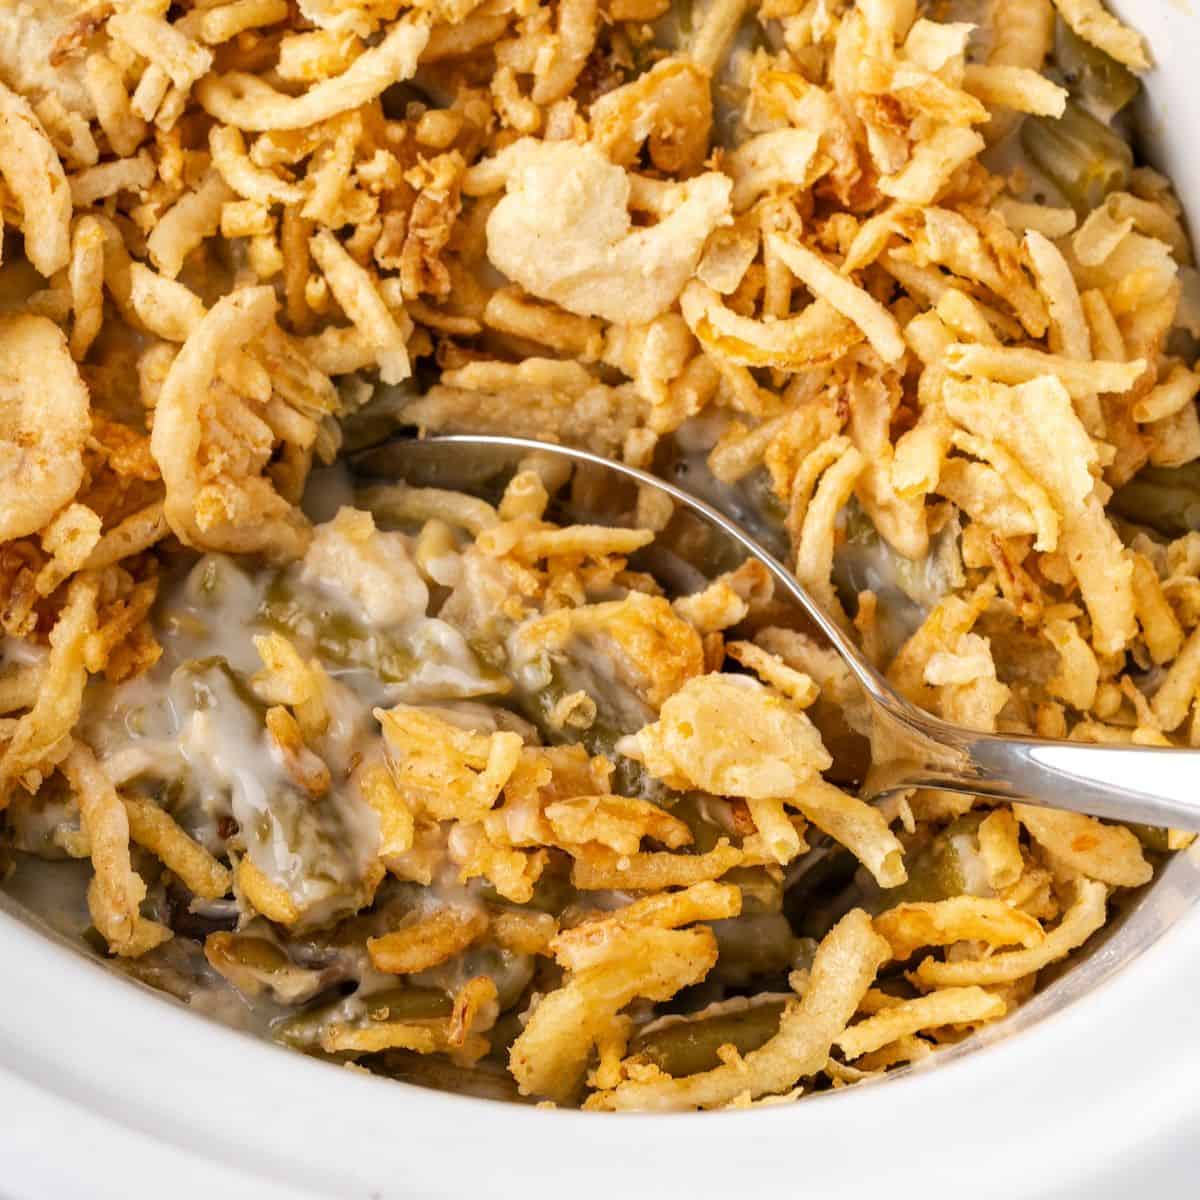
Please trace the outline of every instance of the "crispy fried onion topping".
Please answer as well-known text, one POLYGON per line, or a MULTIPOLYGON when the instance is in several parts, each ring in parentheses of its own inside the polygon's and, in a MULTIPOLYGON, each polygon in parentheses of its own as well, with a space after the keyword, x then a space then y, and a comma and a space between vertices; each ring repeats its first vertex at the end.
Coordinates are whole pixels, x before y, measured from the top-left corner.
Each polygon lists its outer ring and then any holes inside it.
POLYGON ((268 330, 277 305, 273 289, 258 286, 223 297, 195 327, 172 364, 163 383, 155 413, 151 449, 166 484, 165 517, 180 540, 197 548, 239 553, 261 552, 278 561, 301 557, 310 539, 310 526, 302 513, 280 495, 263 472, 270 458, 275 436, 254 405, 216 377, 219 366, 245 344, 268 330))
POLYGON ((0 541, 35 533, 73 498, 83 478, 83 449, 90 427, 88 394, 61 330, 45 317, 22 314, 0 318, 0 541))
POLYGON ((607 160, 596 146, 521 139, 484 166, 505 181, 506 192, 487 221, 488 256, 493 264, 532 295, 555 302, 579 316, 600 316, 623 325, 648 322, 671 307, 695 269, 708 235, 729 218, 731 184, 727 177, 711 171, 670 187, 672 208, 656 225, 634 230, 630 214, 631 176, 607 160))

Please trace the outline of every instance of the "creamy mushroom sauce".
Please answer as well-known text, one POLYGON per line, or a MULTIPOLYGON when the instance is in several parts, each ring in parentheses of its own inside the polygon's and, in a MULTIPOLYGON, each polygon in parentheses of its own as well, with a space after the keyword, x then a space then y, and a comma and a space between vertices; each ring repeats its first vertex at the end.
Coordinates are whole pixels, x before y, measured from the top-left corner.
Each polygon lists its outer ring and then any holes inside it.
MULTIPOLYGON (((466 730, 519 732, 527 746, 564 738, 544 721, 556 698, 582 687, 598 702, 599 716, 581 740, 617 761, 614 785, 649 793, 663 789, 614 752, 616 739, 654 719, 654 711, 636 689, 636 674, 604 637, 580 637, 552 662, 516 637, 519 626, 490 612, 484 597, 489 564, 480 554, 447 552, 432 568, 442 584, 421 575, 413 560, 413 539, 402 531, 348 532, 367 515, 340 503, 349 497, 344 475, 335 471, 318 480, 308 499, 314 517, 325 517, 304 560, 280 570, 217 554, 183 555, 167 567, 155 621, 163 656, 148 673, 115 686, 95 678, 87 690, 81 731, 121 790, 155 798, 193 838, 222 860, 245 856, 303 912, 286 932, 258 916, 245 923, 236 900, 205 901, 184 895, 148 854, 135 850, 135 861, 151 884, 145 912, 175 929, 173 940, 136 960, 109 959, 117 968, 217 1019, 313 1052, 330 1022, 363 1019, 378 997, 395 997, 397 979, 374 970, 364 949, 366 936, 386 932, 404 915, 453 904, 460 908, 496 900, 485 882, 459 883, 457 867, 442 847, 430 887, 388 878, 364 910, 369 868, 378 863, 379 822, 358 788, 362 773, 386 753, 374 709, 416 703, 466 730), (316 797, 297 784, 263 723, 267 705, 255 689, 263 665, 253 639, 272 632, 283 633, 305 659, 317 658, 331 680, 329 729, 310 746, 329 769, 331 786, 316 797), (202 944, 209 932, 236 929, 252 987, 236 989, 206 962, 202 944)), ((104 950, 89 923, 85 893, 89 873, 78 813, 64 784, 14 802, 8 813, 13 867, 3 889, 57 932, 104 950)), ((496 983, 501 1012, 518 1003, 534 976, 535 958, 485 943, 406 980, 406 987, 437 1006, 472 977, 488 973, 496 983)), ((750 961, 763 957, 755 946, 763 937, 791 947, 775 886, 764 877, 775 913, 744 916, 717 929, 726 944, 743 941, 750 961)), ((559 911, 575 898, 567 879, 547 873, 534 900, 559 911)), ((725 801, 708 797, 693 819, 720 834, 734 831, 725 801)), ((492 1075, 486 1062, 453 1087, 512 1093, 506 1076, 492 1075)), ((633 897, 590 890, 587 907, 615 908, 633 897)), ((419 1075, 455 1070, 453 1064, 420 1061, 419 1075)), ((6 663, 33 653, 11 642, 2 648, 6 663)))

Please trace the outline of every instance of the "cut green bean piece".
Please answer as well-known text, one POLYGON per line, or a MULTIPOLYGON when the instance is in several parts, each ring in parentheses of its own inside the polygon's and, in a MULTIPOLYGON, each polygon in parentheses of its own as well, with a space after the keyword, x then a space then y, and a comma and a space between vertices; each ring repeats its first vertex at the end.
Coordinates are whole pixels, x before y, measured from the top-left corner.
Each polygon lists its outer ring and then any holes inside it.
POLYGON ((215 608, 222 604, 228 604, 239 592, 246 593, 253 587, 252 581, 236 562, 226 556, 218 554, 207 554, 198 560, 187 576, 185 594, 188 602, 200 608, 215 608))
POLYGON ((711 1069, 719 1065, 718 1049, 725 1045, 732 1045, 743 1055, 761 1047, 777 1032, 786 1001, 778 1000, 753 1004, 743 1009, 680 1021, 637 1036, 630 1044, 630 1052, 644 1057, 669 1075, 683 1077, 711 1069))
POLYGON ((403 987, 388 989, 363 997, 362 1004, 370 1021, 399 1022, 426 1020, 448 1017, 452 1013, 453 1004, 448 995, 443 991, 426 988, 403 987))
POLYGON ((386 682, 403 682, 418 665, 411 651, 386 633, 372 631, 345 613, 330 610, 314 611, 300 602, 285 576, 281 575, 270 584, 258 615, 267 625, 314 648, 321 658, 337 666, 369 669, 386 682))
POLYGON ((1142 824, 1130 823, 1128 827, 1135 835, 1145 848, 1153 852, 1165 853, 1169 851, 1169 832, 1168 828, 1142 824))
POLYGON ((729 839, 732 829, 721 822, 715 809, 727 803, 698 792, 692 792, 680 796, 669 805, 669 812, 687 825, 693 836, 692 849, 699 854, 709 853, 722 838, 729 839))
POLYGON ((723 882, 733 884, 740 889, 742 898, 742 916, 782 913, 784 891, 782 873, 764 866, 751 867, 737 868, 728 872, 722 877, 723 882))
POLYGON ((636 732, 653 719, 653 714, 633 692, 616 679, 597 679, 584 656, 575 661, 568 652, 550 663, 550 682, 539 690, 523 693, 519 698, 522 714, 535 725, 549 744, 581 743, 590 755, 602 755, 614 763, 613 792, 660 801, 667 790, 637 763, 616 752, 616 743, 625 736, 636 732), (596 717, 586 729, 563 729, 551 717, 563 697, 583 690, 596 704, 596 717))
POLYGON ((1132 150, 1121 137, 1074 101, 1069 101, 1062 118, 1030 117, 1022 124, 1021 137, 1023 146, 1034 162, 1057 186, 1079 213, 1087 213, 1098 207, 1111 192, 1127 187, 1133 165, 1132 150))
POLYGON ((909 877, 906 883, 885 893, 889 905, 913 902, 929 902, 947 899, 962 893, 965 881, 957 848, 947 839, 935 838, 928 848, 909 866, 909 877))
POLYGON ((840 600, 851 614, 857 611, 859 594, 870 589, 878 598, 877 626, 888 657, 897 652, 941 599, 961 584, 957 523, 948 523, 933 537, 928 554, 919 559, 907 559, 883 538, 862 506, 852 497, 841 514, 840 527, 845 534, 836 547, 832 578, 840 600))
POLYGON ((226 960, 232 965, 270 974, 289 968, 292 964, 285 952, 272 942, 264 938, 249 935, 223 934, 218 933, 211 936, 206 944, 206 949, 210 955, 226 960))
POLYGON ((1153 467, 1144 469, 1114 493, 1110 506, 1118 515, 1131 522, 1146 526, 1167 537, 1178 537, 1200 528, 1200 463, 1192 463, 1182 467, 1172 468, 1153 467))
POLYGON ((459 1065, 439 1055, 421 1055, 405 1051, 388 1051, 369 1059, 371 1071, 409 1084, 477 1098, 528 1104, 535 1103, 535 1098, 523 1097, 519 1092, 515 1081, 504 1066, 487 1062, 471 1067, 459 1065))
POLYGON ((400 387, 381 387, 369 403, 348 415, 341 422, 343 438, 342 453, 350 453, 378 445, 394 434, 405 425, 404 411, 418 395, 416 386, 411 381, 400 387))
POLYGON ((322 1035, 343 1010, 344 1000, 334 999, 319 1004, 281 1020, 273 1026, 272 1035, 274 1040, 295 1049, 311 1051, 319 1048, 322 1035))
POLYGON ((713 977, 736 986, 744 986, 757 978, 785 973, 792 963, 793 934, 787 918, 780 913, 760 913, 712 922, 711 926, 718 942, 719 956, 713 977))
POLYGON ((452 1002, 445 992, 429 989, 406 988, 391 988, 364 997, 338 998, 324 1002, 287 1018, 274 1026, 273 1035, 276 1040, 294 1048, 312 1051, 320 1047, 322 1037, 332 1024, 340 1022, 356 1022, 366 1025, 372 1022, 400 1022, 426 1020, 448 1017, 452 1011, 452 1002))
POLYGON ((906 861, 908 880, 897 888, 885 890, 881 894, 884 908, 902 903, 939 901, 963 894, 967 891, 967 878, 963 855, 966 849, 963 839, 974 839, 985 813, 970 813, 953 821, 912 858, 906 861))
POLYGON ((1140 87, 1138 79, 1130 70, 1097 47, 1081 38, 1061 20, 1057 24, 1055 56, 1065 84, 1073 96, 1094 115, 1102 121, 1108 121, 1132 102, 1140 87))
MULTIPOLYGON (((577 900, 579 894, 571 883, 569 874, 555 869, 552 864, 551 869, 545 871, 534 884, 532 897, 523 907, 536 911, 556 915, 569 905, 577 900)), ((475 882, 476 894, 485 902, 501 905, 508 903, 506 898, 499 893, 490 881, 483 879, 475 882)))

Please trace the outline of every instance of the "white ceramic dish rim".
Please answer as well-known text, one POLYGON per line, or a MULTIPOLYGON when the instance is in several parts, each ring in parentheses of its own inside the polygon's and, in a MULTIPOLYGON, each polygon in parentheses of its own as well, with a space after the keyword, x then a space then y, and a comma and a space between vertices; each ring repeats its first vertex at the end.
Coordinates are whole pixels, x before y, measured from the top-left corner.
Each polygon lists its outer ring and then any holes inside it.
POLYGON ((1101 968, 1094 987, 1070 972, 1019 1014, 1022 1036, 992 1039, 904 1077, 782 1106, 727 1113, 617 1116, 533 1109, 428 1091, 310 1060, 217 1025, 120 978, 18 918, 1 915, 9 984, 0 991, 0 1154, 7 1186, 23 1186, 19 1196, 137 1196, 170 1182, 171 1197, 224 1195, 369 1197, 550 1195, 568 1187, 572 1196, 647 1195, 668 1188, 696 1198, 750 1194, 791 1179, 813 1194, 919 1196, 971 1193, 972 1199, 1130 1195, 1113 1181, 1200 1132, 1195 1084, 1200 1058, 1193 999, 1200 993, 1200 856, 1188 855, 1157 883, 1162 903, 1137 911, 1087 965, 1101 968), (1139 962, 1118 971, 1129 945, 1138 946, 1139 962), (1059 1008, 1061 988, 1085 993, 1059 1008))
MULTIPOLYGON (((568 1188, 573 1196, 672 1192, 723 1197, 792 1180, 797 1189, 841 1196, 887 1186, 890 1195, 1039 1196, 1154 1194, 1149 1166, 1200 1129, 1200 1103, 1194 1086, 1200 1055, 1193 1003, 1200 986, 1200 855, 1176 858, 1128 920, 1079 968, 1067 974, 1017 1015, 968 1047, 939 1056, 936 1067, 874 1085, 748 1113, 619 1117, 533 1110, 422 1090, 316 1062, 231 1032, 98 967, 26 923, 0 899, 0 936, 6 970, 0 1000, 0 1161, 17 1196, 131 1196, 169 1189, 173 1197, 225 1195, 378 1197, 541 1194, 568 1188)), ((1189 135, 1200 120, 1200 100, 1190 74, 1200 49, 1200 21, 1181 0, 1124 0, 1111 6, 1147 33, 1157 59, 1142 117, 1144 145, 1152 161, 1170 172, 1182 196, 1200 205, 1200 161, 1190 153, 1189 135)))

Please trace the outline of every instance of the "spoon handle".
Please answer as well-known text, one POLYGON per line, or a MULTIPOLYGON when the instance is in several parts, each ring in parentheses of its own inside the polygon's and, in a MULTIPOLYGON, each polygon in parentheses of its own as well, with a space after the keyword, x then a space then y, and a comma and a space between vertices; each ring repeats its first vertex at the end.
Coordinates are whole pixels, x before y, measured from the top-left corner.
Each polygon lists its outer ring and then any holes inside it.
POLYGON ((961 756, 951 769, 902 761, 874 771, 866 789, 874 797, 912 787, 969 792, 988 797, 1072 811, 1114 820, 1200 832, 1200 750, 1065 742, 960 733, 959 746, 961 756))

